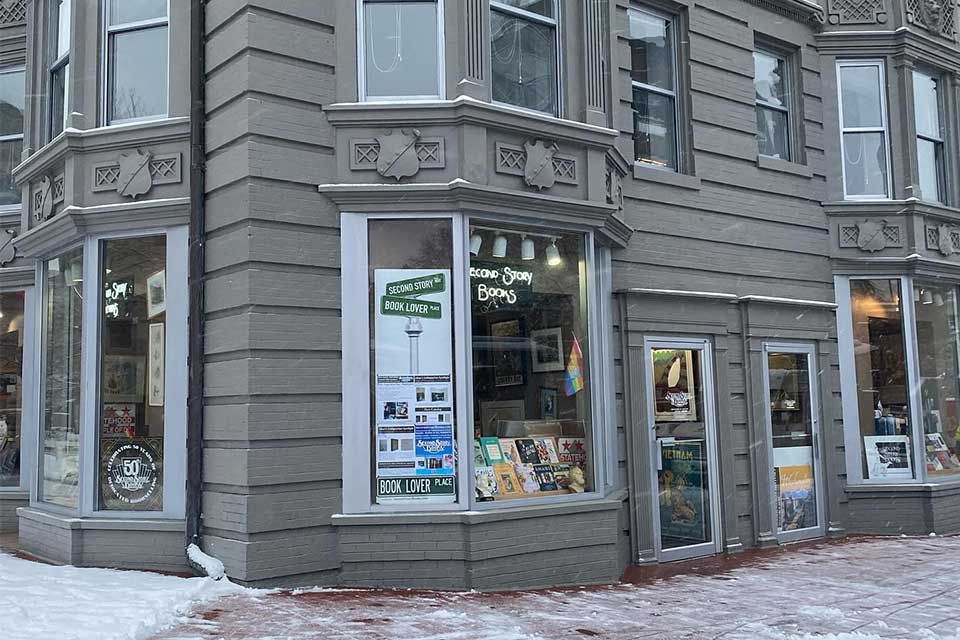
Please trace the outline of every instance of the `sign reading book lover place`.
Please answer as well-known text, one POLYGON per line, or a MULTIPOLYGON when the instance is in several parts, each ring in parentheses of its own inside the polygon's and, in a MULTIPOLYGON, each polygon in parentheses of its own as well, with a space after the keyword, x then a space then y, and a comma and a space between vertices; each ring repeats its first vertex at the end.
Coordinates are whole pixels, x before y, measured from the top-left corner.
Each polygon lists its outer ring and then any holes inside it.
POLYGON ((395 503, 417 502, 450 503, 456 500, 455 420, 453 414, 451 297, 446 285, 451 273, 445 269, 377 269, 374 276, 376 308, 374 327, 375 372, 374 445, 376 464, 374 497, 378 503, 395 503))

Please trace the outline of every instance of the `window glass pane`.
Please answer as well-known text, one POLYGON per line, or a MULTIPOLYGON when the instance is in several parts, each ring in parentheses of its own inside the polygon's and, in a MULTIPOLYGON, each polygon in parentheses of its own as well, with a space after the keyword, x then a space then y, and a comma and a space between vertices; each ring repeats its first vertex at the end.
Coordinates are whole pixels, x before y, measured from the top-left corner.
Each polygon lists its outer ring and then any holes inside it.
POLYGON ((644 12, 630 10, 629 15, 631 55, 632 55, 631 74, 634 81, 670 91, 674 91, 674 55, 673 32, 670 21, 644 12))
POLYGON ((639 161, 677 170, 676 127, 675 103, 672 98, 634 87, 633 96, 635 155, 639 161))
POLYGON ((958 368, 957 299, 955 287, 915 283, 916 294, 914 304, 916 319, 926 468, 929 477, 960 474, 960 404, 960 372, 958 368))
POLYGON ((167 11, 167 0, 110 0, 110 25, 116 25, 166 17, 167 11))
POLYGON ((787 113, 757 105, 757 118, 759 153, 764 155, 788 160, 790 156, 789 151, 789 130, 787 113))
POLYGON ((858 411, 864 452, 863 463, 864 479, 893 481, 914 478, 914 467, 911 443, 911 427, 909 419, 909 388, 907 374, 900 283, 899 279, 881 279, 877 280, 851 280, 850 285, 858 411))
POLYGON ((167 111, 167 61, 168 55, 167 26, 118 33, 111 36, 110 57, 110 121, 165 115, 167 111))
POLYGON ((25 99, 25 74, 23 70, 0 73, 0 136, 5 136, 23 133, 23 115, 25 99))
POLYGON ((919 183, 922 199, 928 201, 940 201, 940 144, 919 137, 917 141, 919 183))
POLYGON ((438 47, 437 6, 436 2, 365 3, 365 61, 366 95, 370 97, 413 96, 439 96, 438 79, 438 47))
POLYGON ((51 139, 62 132, 66 125, 66 118, 68 114, 66 107, 69 101, 69 63, 54 71, 51 75, 51 139))
POLYGON ((21 441, 23 426, 21 419, 23 396, 22 361, 24 341, 24 292, 0 293, 0 487, 16 487, 20 485, 21 441))
POLYGON ((886 127, 882 117, 881 106, 881 79, 879 66, 840 66, 842 120, 844 128, 857 127, 886 127))
POLYGON ((71 0, 59 0, 56 10, 55 22, 56 30, 56 58, 58 59, 69 52, 70 44, 71 0))
POLYGON ((554 0, 494 0, 491 4, 499 4, 519 8, 526 11, 542 15, 546 17, 555 17, 554 0))
POLYGON ((42 471, 40 489, 41 500, 64 507, 75 508, 78 502, 82 344, 82 313, 83 255, 82 248, 77 248, 46 262, 43 281, 44 315, 42 320, 41 431, 42 471))
POLYGON ((590 349, 587 321, 587 274, 584 235, 560 232, 555 236, 525 235, 523 229, 505 227, 497 229, 474 229, 470 264, 473 385, 474 480, 476 500, 485 501, 591 492, 595 466, 592 448, 590 349))
POLYGON ((493 80, 492 93, 495 101, 553 114, 557 114, 557 70, 556 33, 554 27, 526 20, 499 11, 491 11, 491 56, 493 80))
POLYGON ((368 222, 369 290, 371 345, 372 500, 382 504, 415 503, 457 503, 457 466, 455 405, 454 342, 452 223, 451 219, 370 220, 368 222))
POLYGON ((847 196, 874 196, 882 198, 887 197, 887 166, 884 133, 845 133, 843 137, 844 168, 847 196))
POLYGON ((784 59, 762 52, 754 51, 755 74, 754 83, 757 100, 776 106, 787 107, 787 90, 786 65, 784 59))
POLYGON ((101 325, 101 379, 98 408, 99 482, 98 508, 108 510, 160 511, 163 507, 165 329, 166 289, 166 240, 164 236, 110 240, 101 242, 101 304, 99 312, 101 325))
POLYGON ((938 80, 925 74, 914 72, 913 77, 914 102, 917 134, 935 138, 940 138, 942 134, 939 113, 938 86, 938 80))
POLYGON ((22 148, 22 138, 0 141, 0 205, 13 205, 21 203, 21 189, 14 184, 12 176, 12 169, 20 163, 22 148))

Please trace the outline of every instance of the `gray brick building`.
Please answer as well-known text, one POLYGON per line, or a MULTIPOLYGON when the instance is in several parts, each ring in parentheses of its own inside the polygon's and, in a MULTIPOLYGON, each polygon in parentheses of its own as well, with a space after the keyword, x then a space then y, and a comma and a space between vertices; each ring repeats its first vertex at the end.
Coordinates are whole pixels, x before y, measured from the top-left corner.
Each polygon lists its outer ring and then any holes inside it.
POLYGON ((28 554, 72 564, 186 570, 185 542, 223 559, 231 578, 247 583, 498 589, 616 581, 627 567, 855 533, 950 533, 960 529, 957 284, 960 247, 956 74, 959 70, 956 4, 909 0, 209 0, 6 0, 0 3, 0 297, 0 523, 28 554))

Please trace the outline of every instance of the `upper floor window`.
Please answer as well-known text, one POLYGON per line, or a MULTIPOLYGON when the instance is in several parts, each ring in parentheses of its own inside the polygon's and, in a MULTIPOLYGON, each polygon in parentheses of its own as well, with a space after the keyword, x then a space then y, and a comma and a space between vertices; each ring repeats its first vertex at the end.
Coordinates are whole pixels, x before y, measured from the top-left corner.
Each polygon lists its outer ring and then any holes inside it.
POLYGON ((59 134, 65 128, 68 115, 69 93, 69 78, 71 35, 70 31, 71 19, 71 8, 72 0, 56 0, 52 7, 50 19, 51 49, 49 71, 49 135, 51 139, 59 134))
POLYGON ((884 63, 880 61, 841 61, 837 63, 840 104, 841 145, 843 162, 844 194, 847 199, 886 199, 890 197, 889 156, 884 72, 884 63))
POLYGON ((792 125, 790 112, 791 90, 788 64, 784 57, 767 51, 757 50, 753 53, 755 72, 754 80, 759 154, 791 161, 791 152, 790 129, 792 125))
POLYGON ((491 0, 491 49, 492 97, 494 101, 559 116, 558 57, 558 12, 555 0, 491 0))
POLYGON ((639 162, 675 171, 679 170, 679 140, 677 128, 678 114, 676 64, 676 26, 673 18, 635 9, 629 9, 629 34, 631 50, 631 67, 635 157, 639 162))
POLYGON ((943 165, 943 149, 944 143, 940 104, 940 81, 937 77, 918 71, 913 71, 913 89, 917 144, 917 164, 920 195, 923 200, 942 202, 944 178, 943 165))
POLYGON ((168 27, 167 0, 107 0, 106 41, 106 124, 112 124, 167 116, 168 107, 168 27))
POLYGON ((396 0, 392 1, 361 0, 361 12, 362 46, 360 50, 360 78, 361 100, 386 100, 400 98, 426 99, 442 97, 442 3, 432 0, 396 0))
POLYGON ((18 204, 21 200, 21 193, 12 180, 12 170, 20 162, 23 139, 23 119, 25 88, 25 74, 22 68, 0 70, 0 206, 18 204))

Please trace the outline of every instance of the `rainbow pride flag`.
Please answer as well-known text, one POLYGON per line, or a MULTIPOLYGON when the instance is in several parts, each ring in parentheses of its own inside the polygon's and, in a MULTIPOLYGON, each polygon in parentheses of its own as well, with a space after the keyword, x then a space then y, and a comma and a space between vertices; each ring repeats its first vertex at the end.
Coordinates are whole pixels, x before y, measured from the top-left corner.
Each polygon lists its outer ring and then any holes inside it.
POLYGON ((582 358, 582 354, 579 343, 575 335, 574 335, 565 375, 565 391, 567 396, 572 396, 583 389, 582 358))

